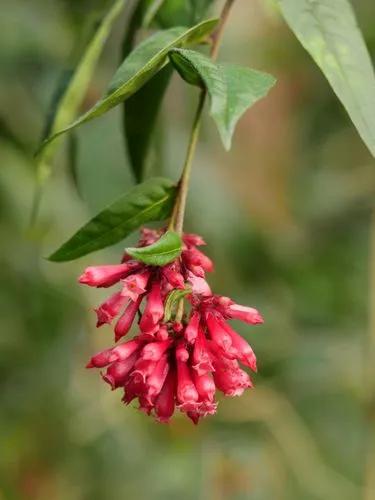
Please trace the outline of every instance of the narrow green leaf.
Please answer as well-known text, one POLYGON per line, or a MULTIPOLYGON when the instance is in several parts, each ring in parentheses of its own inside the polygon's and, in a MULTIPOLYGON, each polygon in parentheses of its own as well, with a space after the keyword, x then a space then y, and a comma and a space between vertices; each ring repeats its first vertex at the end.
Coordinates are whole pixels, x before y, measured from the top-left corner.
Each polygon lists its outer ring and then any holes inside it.
MULTIPOLYGON (((172 73, 171 65, 167 65, 156 74, 142 87, 134 94, 123 103, 123 128, 124 138, 130 162, 130 166, 136 182, 141 182, 144 176, 152 136, 160 107, 172 73)), ((134 47, 135 41, 141 28, 146 28, 152 20, 157 10, 160 6, 160 0, 139 0, 134 9, 125 34, 125 38, 123 44, 122 59, 125 59, 134 47)))
POLYGON ((230 149, 232 137, 236 124, 245 111, 267 94, 275 83, 275 78, 271 75, 247 68, 233 65, 217 64, 203 54, 188 49, 172 49, 169 53, 170 59, 182 77, 190 84, 206 87, 210 97, 210 112, 215 121, 225 148, 230 149))
POLYGON ((160 239, 153 244, 145 247, 126 248, 126 252, 135 259, 150 265, 157 266, 163 266, 175 260, 181 254, 182 248, 182 241, 180 236, 176 233, 171 231, 168 231, 160 237, 160 239))
MULTIPOLYGON (((104 18, 84 53, 79 63, 71 76, 65 89, 60 98, 53 117, 49 117, 49 134, 53 135, 62 128, 67 126, 76 116, 84 98, 93 73, 106 40, 110 32, 113 23, 122 10, 124 4, 124 0, 117 0, 104 18)), ((50 168, 50 163, 55 153, 58 143, 58 141, 44 148, 42 152, 40 151, 37 168, 38 172, 38 177, 43 179, 48 175, 50 168)))
POLYGON ((176 192, 176 188, 172 181, 162 178, 152 178, 136 186, 102 211, 81 228, 71 238, 49 257, 50 261, 60 262, 72 260, 97 250, 104 248, 120 241, 142 225, 152 221, 158 221, 166 219, 171 212, 176 192))
POLYGON ((165 309, 164 317, 164 321, 167 322, 171 319, 173 308, 178 304, 181 299, 188 295, 192 292, 191 288, 188 286, 184 289, 175 289, 171 291, 168 295, 164 305, 164 311, 165 309))
POLYGON ((313 58, 324 74, 338 97, 344 106, 363 140, 371 152, 375 157, 375 79, 374 70, 361 32, 357 24, 354 12, 348 0, 277 0, 286 21, 301 43, 313 58))
MULTIPOLYGON (((57 93, 56 94, 56 102, 52 108, 53 112, 48 116, 45 129, 46 135, 53 135, 62 128, 67 126, 77 115, 88 88, 93 73, 103 48, 105 42, 111 30, 112 25, 123 8, 124 0, 117 0, 102 21, 84 52, 75 70, 64 75, 57 93)), ((36 186, 35 193, 32 205, 31 222, 33 222, 37 216, 39 208, 43 187, 51 173, 53 160, 57 149, 59 145, 59 140, 51 144, 44 141, 39 151, 36 162, 36 186)))
POLYGON ((106 94, 96 105, 75 121, 69 125, 48 138, 42 146, 43 148, 50 143, 53 139, 85 122, 102 115, 112 108, 132 95, 148 81, 166 64, 168 52, 172 47, 180 47, 185 45, 202 41, 217 25, 217 19, 210 19, 199 24, 189 29, 178 27, 163 31, 158 32, 138 45, 118 69, 113 78, 106 94))
POLYGON ((124 117, 125 138, 132 171, 137 182, 141 182, 143 178, 151 140, 161 103, 172 74, 171 64, 163 68, 148 82, 137 92, 124 103, 124 117))

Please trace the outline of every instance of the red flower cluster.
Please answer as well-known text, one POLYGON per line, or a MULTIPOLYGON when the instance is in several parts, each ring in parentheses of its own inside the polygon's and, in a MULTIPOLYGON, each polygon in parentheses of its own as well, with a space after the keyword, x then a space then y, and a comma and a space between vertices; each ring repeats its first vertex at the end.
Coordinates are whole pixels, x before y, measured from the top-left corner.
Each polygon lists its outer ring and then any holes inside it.
MULTIPOLYGON (((197 423, 199 418, 216 413, 215 393, 217 388, 228 396, 238 396, 253 385, 249 375, 240 368, 239 362, 256 372, 256 357, 250 345, 228 325, 227 319, 238 319, 252 325, 264 322, 256 309, 235 304, 230 298, 212 294, 204 274, 213 270, 213 262, 196 247, 205 244, 202 238, 193 234, 184 234, 183 239, 183 251, 179 259, 163 267, 149 266, 131 259, 126 253, 121 264, 90 267, 78 278, 80 283, 96 287, 109 287, 117 283, 121 283, 121 288, 96 309, 98 327, 119 316, 114 329, 116 342, 128 333, 137 315, 139 333, 131 340, 116 345, 93 356, 86 367, 107 368, 102 377, 114 389, 122 387, 124 391, 123 401, 127 404, 138 397, 140 409, 155 416, 160 422, 168 422, 176 407, 197 423), (184 312, 181 298, 176 301, 174 310, 166 315, 167 300, 173 290, 188 288, 188 311, 184 312)), ((147 246, 158 240, 162 232, 143 228, 139 246, 147 246)))

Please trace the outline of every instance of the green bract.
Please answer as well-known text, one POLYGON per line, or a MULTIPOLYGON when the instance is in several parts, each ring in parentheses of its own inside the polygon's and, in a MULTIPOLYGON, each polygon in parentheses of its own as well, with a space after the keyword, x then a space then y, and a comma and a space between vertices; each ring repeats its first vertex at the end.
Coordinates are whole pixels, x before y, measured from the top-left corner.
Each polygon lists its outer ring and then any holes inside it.
POLYGON ((182 241, 180 236, 176 232, 168 231, 161 236, 159 240, 152 244, 144 247, 135 247, 127 248, 126 251, 131 257, 146 264, 156 266, 163 266, 175 260, 181 254, 182 248, 182 241))

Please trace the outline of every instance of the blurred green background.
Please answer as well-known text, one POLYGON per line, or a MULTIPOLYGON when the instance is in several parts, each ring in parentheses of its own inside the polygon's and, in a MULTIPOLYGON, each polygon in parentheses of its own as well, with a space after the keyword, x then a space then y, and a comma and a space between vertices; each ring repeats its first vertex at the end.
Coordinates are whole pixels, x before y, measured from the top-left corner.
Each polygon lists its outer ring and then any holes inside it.
MULTIPOLYGON (((64 0, 2 0, 0 20, 0 316, 0 499, 73 500, 168 499, 195 500, 338 500, 375 499, 371 486, 375 472, 367 447, 375 435, 371 415, 370 301, 371 237, 371 216, 375 186, 375 164, 322 75, 287 28, 269 0, 238 0, 228 27, 220 57, 228 61, 249 65, 277 76, 278 85, 240 121, 231 153, 224 153, 212 120, 206 117, 194 169, 186 228, 205 236, 208 254, 216 260, 216 269, 210 280, 215 291, 261 309, 266 324, 258 329, 238 328, 251 341, 260 362, 255 389, 239 398, 221 400, 217 415, 195 427, 179 414, 170 426, 159 425, 134 409, 122 406, 119 393, 109 391, 97 374, 83 368, 90 354, 113 342, 109 326, 96 332, 93 308, 107 293, 78 286, 76 277, 86 265, 117 261, 123 244, 67 264, 53 264, 43 259, 94 213, 133 184, 121 133, 121 113, 119 108, 78 129, 78 167, 73 177, 62 147, 43 200, 37 229, 27 231, 33 188, 34 165, 32 160, 57 83, 82 37, 88 12, 102 9, 103 2, 64 0)), ((164 100, 149 169, 178 179, 197 93, 175 76, 164 100)), ((84 109, 97 100, 118 64, 126 14, 118 20, 90 87, 84 109)), ((354 7, 374 61, 375 55, 375 8, 373 0, 354 0, 354 7)))

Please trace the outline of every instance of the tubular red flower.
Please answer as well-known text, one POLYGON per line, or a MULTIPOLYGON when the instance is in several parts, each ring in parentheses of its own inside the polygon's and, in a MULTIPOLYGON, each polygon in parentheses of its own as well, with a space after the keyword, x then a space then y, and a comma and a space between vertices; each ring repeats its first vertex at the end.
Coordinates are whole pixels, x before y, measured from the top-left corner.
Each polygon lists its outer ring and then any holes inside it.
POLYGON ((112 349, 106 349, 94 355, 86 366, 86 368, 101 368, 106 366, 117 359, 116 355, 113 354, 112 349))
POLYGON ((192 359, 193 363, 192 366, 198 375, 203 375, 209 372, 213 371, 213 366, 211 361, 211 357, 206 344, 206 340, 203 331, 199 328, 197 337, 194 346, 192 359))
POLYGON ((120 317, 115 326, 115 340, 118 341, 122 337, 126 335, 130 329, 134 320, 136 314, 139 308, 142 298, 143 297, 139 297, 135 302, 130 301, 130 302, 122 316, 120 317))
POLYGON ((185 330, 185 334, 184 334, 187 341, 188 342, 192 344, 195 340, 197 338, 200 319, 200 314, 198 311, 194 311, 190 318, 189 322, 185 330))
POLYGON ((163 267, 162 272, 163 275, 171 286, 174 288, 180 289, 184 289, 185 284, 183 275, 177 270, 177 266, 176 263, 172 263, 167 265, 163 267))
POLYGON ((167 377, 169 369, 169 364, 167 360, 167 356, 163 355, 159 360, 156 365, 154 370, 148 378, 147 381, 147 393, 146 397, 149 404, 153 404, 154 401, 161 391, 167 377))
POLYGON ((82 275, 78 278, 79 283, 89 285, 87 286, 102 287, 107 287, 111 286, 119 281, 137 268, 139 268, 140 264, 132 262, 133 263, 125 263, 117 265, 108 265, 88 267, 82 275))
POLYGON ((126 297, 123 297, 120 292, 117 292, 99 306, 95 311, 97 315, 97 327, 99 327, 106 323, 110 324, 113 319, 117 316, 124 305, 126 301, 126 297))
POLYGON ((236 304, 231 304, 226 310, 226 314, 228 318, 233 319, 237 319, 252 325, 261 324, 265 321, 260 314, 255 308, 249 307, 244 306, 236 304))
POLYGON ((205 317, 211 339, 227 354, 230 354, 231 349, 232 345, 232 340, 230 335, 226 331, 220 323, 218 319, 212 312, 208 312, 205 317))
POLYGON ((225 330, 230 336, 232 341, 232 349, 234 349, 237 354, 238 359, 245 365, 251 368, 255 373, 257 370, 256 361, 256 357, 254 352, 250 346, 245 339, 244 339, 228 325, 222 320, 221 324, 225 330))
MULTIPOLYGON (((97 326, 110 322, 125 309, 114 327, 116 341, 127 334, 139 314, 139 331, 133 339, 97 353, 92 358, 86 367, 107 368, 102 377, 113 389, 124 388, 123 402, 128 404, 137 398, 141 411, 161 422, 168 422, 176 407, 196 424, 202 418, 216 413, 215 393, 217 389, 229 396, 239 395, 252 386, 250 376, 240 368, 239 362, 256 371, 256 359, 249 343, 230 327, 226 320, 239 319, 253 325, 263 321, 256 309, 239 305, 227 297, 213 294, 204 277, 206 272, 213 269, 212 261, 197 249, 195 245, 203 245, 204 241, 198 235, 183 235, 183 251, 181 256, 173 262, 161 267, 147 266, 132 259, 129 255, 125 254, 121 265, 92 267, 87 269, 80 279, 82 283, 98 286, 109 286, 122 280, 122 289, 112 295, 96 309, 98 320, 97 326), (189 304, 187 309, 172 306, 165 315, 166 298, 173 289, 184 289, 186 285, 192 288, 185 297, 189 304), (143 298, 146 304, 142 308, 143 298)), ((163 234, 163 230, 149 230, 144 228, 138 246, 151 245, 163 234)))
POLYGON ((150 271, 144 271, 138 273, 132 274, 123 280, 122 281, 123 287, 121 293, 124 297, 129 297, 133 301, 137 301, 139 296, 146 292, 146 287, 151 274, 150 271))
POLYGON ((163 423, 168 423, 174 412, 175 406, 175 397, 176 377, 175 370, 170 369, 162 388, 160 393, 156 400, 155 405, 155 412, 157 420, 163 423))
POLYGON ((172 339, 168 339, 160 342, 152 342, 145 345, 141 353, 141 357, 146 360, 158 361, 169 347, 172 343, 172 339))
POLYGON ((161 295, 160 283, 156 280, 152 285, 151 289, 147 296, 147 303, 144 312, 140 321, 140 329, 144 332, 148 332, 153 330, 157 325, 159 321, 163 318, 164 314, 164 306, 161 295))
POLYGON ((197 403, 199 396, 192 379, 190 371, 187 363, 177 358, 177 400, 179 404, 179 408, 183 411, 188 411, 193 410, 197 407, 197 403))
POLYGON ((125 382, 129 373, 133 367, 136 360, 136 355, 135 353, 126 359, 122 361, 117 361, 110 365, 107 369, 106 373, 102 375, 103 379, 112 387, 112 390, 122 386, 125 382))
POLYGON ((182 258, 186 266, 187 262, 189 265, 201 267, 204 271, 208 272, 212 272, 214 267, 212 262, 210 258, 209 258, 195 247, 190 247, 182 253, 182 258))

